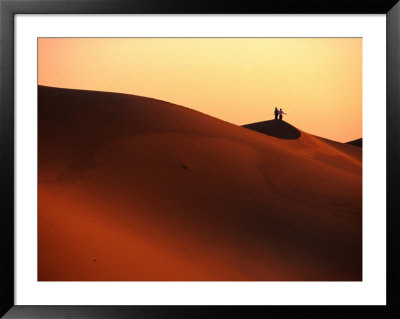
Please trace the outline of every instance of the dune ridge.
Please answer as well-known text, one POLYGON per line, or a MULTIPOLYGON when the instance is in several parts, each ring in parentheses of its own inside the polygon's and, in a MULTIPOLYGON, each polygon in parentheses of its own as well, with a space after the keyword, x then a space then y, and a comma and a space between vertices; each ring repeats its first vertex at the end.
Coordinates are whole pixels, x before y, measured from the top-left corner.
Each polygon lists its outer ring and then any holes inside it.
POLYGON ((357 146, 362 147, 362 138, 358 138, 360 139, 353 140, 346 143, 347 144, 353 145, 357 146))
POLYGON ((39 127, 39 153, 38 164, 39 208, 38 279, 43 281, 74 280, 118 281, 235 280, 245 281, 288 280, 362 280, 361 149, 350 145, 343 147, 303 132, 297 139, 280 139, 237 126, 187 108, 155 99, 123 94, 54 88, 38 86, 39 127))
POLYGON ((270 121, 265 121, 254 123, 243 125, 241 126, 249 129, 272 136, 285 139, 296 139, 301 136, 301 132, 296 128, 290 124, 282 120, 268 120, 270 121))

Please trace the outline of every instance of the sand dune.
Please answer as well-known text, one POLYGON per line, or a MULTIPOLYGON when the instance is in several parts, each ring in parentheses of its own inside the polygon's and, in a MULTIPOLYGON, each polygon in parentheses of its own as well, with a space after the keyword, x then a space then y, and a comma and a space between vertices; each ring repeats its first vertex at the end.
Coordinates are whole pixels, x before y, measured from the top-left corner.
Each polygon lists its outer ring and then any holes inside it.
POLYGON ((243 127, 266 134, 268 135, 285 139, 295 139, 301 137, 301 132, 296 128, 290 124, 282 120, 271 120, 244 125, 243 127))
POLYGON ((362 138, 358 138, 360 139, 353 140, 346 143, 347 144, 353 145, 357 146, 362 147, 362 138))
MULTIPOLYGON (((270 120, 266 121, 248 124, 242 126, 252 130, 258 132, 283 139, 296 139, 301 136, 302 132, 290 124, 282 120, 270 120)), ((362 146, 362 139, 360 139, 345 143, 338 142, 324 138, 312 135, 310 135, 320 140, 326 144, 331 146, 341 153, 345 156, 350 156, 357 160, 355 161, 362 162, 362 150, 349 145, 362 146)))
POLYGON ((191 280, 242 280, 246 281, 289 280, 362 280, 361 148, 327 141, 301 131, 300 137, 293 139, 278 138, 237 126, 181 106, 153 99, 121 94, 40 87, 38 91, 39 117, 39 262, 38 279, 43 281, 128 280, 191 280))

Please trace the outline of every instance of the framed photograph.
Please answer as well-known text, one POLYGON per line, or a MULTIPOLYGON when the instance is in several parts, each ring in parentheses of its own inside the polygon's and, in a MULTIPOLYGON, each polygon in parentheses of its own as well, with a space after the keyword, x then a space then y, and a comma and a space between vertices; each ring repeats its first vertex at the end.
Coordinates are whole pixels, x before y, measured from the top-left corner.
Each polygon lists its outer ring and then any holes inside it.
POLYGON ((240 312, 244 316, 349 317, 368 316, 390 319, 400 314, 397 304, 398 262, 395 251, 399 228, 396 195, 398 177, 399 89, 400 4, 395 1, 348 1, 345 5, 334 1, 297 1, 233 4, 173 1, 16 1, 0 1, 1 35, 1 159, 2 207, 1 314, 6 318, 75 318, 229 317, 240 312))

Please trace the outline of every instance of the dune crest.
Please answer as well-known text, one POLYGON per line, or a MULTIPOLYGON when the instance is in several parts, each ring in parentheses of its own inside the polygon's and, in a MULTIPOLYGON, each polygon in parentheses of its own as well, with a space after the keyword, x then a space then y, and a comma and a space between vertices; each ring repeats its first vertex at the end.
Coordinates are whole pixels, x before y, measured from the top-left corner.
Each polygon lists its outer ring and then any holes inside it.
POLYGON ((362 280, 361 149, 350 145, 343 148, 303 132, 295 139, 279 139, 228 123, 193 110, 159 100, 123 94, 53 88, 38 86, 39 125, 39 250, 38 279, 44 281, 115 281, 240 280, 245 281, 292 280, 362 280))
POLYGON ((301 136, 301 132, 296 128, 290 124, 282 120, 271 120, 267 121, 259 122, 245 125, 241 126, 261 133, 263 133, 272 136, 284 139, 296 139, 301 136))
POLYGON ((358 138, 360 139, 353 140, 346 143, 347 144, 353 145, 357 146, 362 147, 362 138, 358 138))

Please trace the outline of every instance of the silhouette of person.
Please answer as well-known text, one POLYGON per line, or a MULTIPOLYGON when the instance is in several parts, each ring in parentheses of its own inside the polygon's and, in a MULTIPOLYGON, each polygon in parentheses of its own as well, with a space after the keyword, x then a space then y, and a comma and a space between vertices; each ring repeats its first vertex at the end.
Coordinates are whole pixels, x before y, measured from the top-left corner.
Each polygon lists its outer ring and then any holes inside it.
POLYGON ((275 120, 279 119, 278 118, 278 116, 279 112, 276 106, 274 112, 275 120))
POLYGON ((283 112, 281 108, 280 107, 279 114, 279 120, 282 120, 283 116, 283 114, 287 115, 287 114, 283 112))

